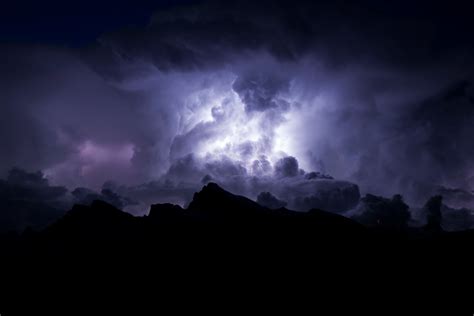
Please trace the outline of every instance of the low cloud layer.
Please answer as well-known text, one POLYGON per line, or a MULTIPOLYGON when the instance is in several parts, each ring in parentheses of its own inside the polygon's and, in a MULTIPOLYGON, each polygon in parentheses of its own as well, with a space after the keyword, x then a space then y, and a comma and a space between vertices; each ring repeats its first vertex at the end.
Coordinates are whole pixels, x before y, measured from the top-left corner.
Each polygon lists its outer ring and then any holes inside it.
POLYGON ((0 180, 0 231, 21 231, 27 227, 37 228, 41 228, 50 223, 55 219, 62 215, 66 209, 70 206, 67 196, 67 189, 60 186, 51 186, 48 181, 41 172, 33 173, 28 173, 20 169, 12 169, 5 180, 0 180))
POLYGON ((138 203, 129 198, 121 196, 112 190, 113 188, 103 188, 100 194, 90 189, 82 188, 77 188, 70 192, 66 187, 51 185, 49 181, 42 172, 30 172, 17 168, 13 168, 8 173, 6 179, 0 179, 0 233, 7 232, 21 232, 28 228, 36 230, 41 229, 52 223, 66 213, 75 204, 91 204, 93 200, 100 199, 120 208, 138 203))

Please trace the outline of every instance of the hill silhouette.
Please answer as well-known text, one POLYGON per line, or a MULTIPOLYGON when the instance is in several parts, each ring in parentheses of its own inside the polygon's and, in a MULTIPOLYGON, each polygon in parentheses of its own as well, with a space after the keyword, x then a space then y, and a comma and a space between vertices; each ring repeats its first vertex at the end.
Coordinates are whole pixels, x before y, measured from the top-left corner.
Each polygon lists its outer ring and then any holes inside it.
MULTIPOLYGON (((391 244, 398 248, 414 242, 432 243, 436 241, 438 245, 454 242, 458 245, 471 241, 472 230, 450 233, 444 232, 440 229, 420 228, 412 228, 403 225, 387 226, 365 226, 349 218, 322 210, 313 209, 307 212, 292 211, 283 207, 276 209, 270 209, 242 196, 232 194, 214 183, 209 183, 196 193, 188 207, 184 209, 180 206, 167 203, 151 205, 149 213, 140 217, 129 214, 104 201, 96 200, 89 205, 76 205, 61 218, 51 225, 38 232, 27 231, 21 235, 3 235, 2 243, 13 240, 29 249, 29 245, 34 244, 37 252, 44 246, 49 249, 67 241, 77 245, 89 243, 92 248, 103 242, 120 245, 139 241, 140 245, 151 244, 162 241, 164 236, 171 238, 170 245, 181 242, 186 244, 202 242, 208 246, 229 242, 250 246, 263 240, 279 241, 279 247, 290 244, 294 247, 307 246, 323 238, 326 242, 320 247, 331 247, 336 243, 343 247, 357 244, 357 248, 377 247, 381 244, 391 244)), ((69 251, 75 250, 68 245, 65 249, 69 251)), ((131 243, 131 247, 139 246, 131 243)), ((271 247, 273 243, 266 245, 271 247)))
MULTIPOLYGON (((37 232, 29 231, 20 236, 8 235, 0 239, 3 259, 2 284, 8 290, 5 297, 13 299, 42 298, 53 294, 41 291, 38 286, 48 284, 56 287, 56 295, 79 284, 91 291, 104 291, 115 294, 118 289, 145 291, 141 283, 147 282, 166 291, 179 294, 158 297, 160 301, 181 301, 190 296, 195 298, 213 296, 214 300, 236 298, 239 286, 258 295, 279 295, 271 290, 294 288, 296 280, 305 281, 307 285, 334 291, 344 291, 351 296, 365 286, 372 286, 372 290, 392 286, 405 286, 414 282, 425 291, 434 290, 444 294, 446 289, 464 300, 457 283, 471 280, 470 268, 473 262, 470 253, 474 240, 474 231, 450 233, 424 228, 369 228, 342 216, 316 209, 304 213, 281 208, 272 210, 244 197, 232 194, 214 183, 209 183, 196 193, 187 209, 169 203, 152 205, 147 215, 138 217, 122 211, 108 203, 98 200, 88 205, 76 205, 59 220, 42 231, 37 232), (248 285, 258 280, 265 282, 263 294, 248 285), (104 281, 102 290, 90 288, 90 284, 104 281), (203 292, 204 285, 211 288, 203 292), (344 288, 337 288, 339 284, 344 284, 344 288)), ((407 287, 406 292, 413 291, 412 295, 420 295, 413 289, 407 287)), ((469 306, 470 299, 466 298, 463 306, 469 306)))
POLYGON ((274 210, 265 207, 245 197, 232 194, 214 183, 209 183, 203 187, 201 191, 195 194, 187 209, 168 203, 151 205, 148 216, 136 217, 120 210, 104 201, 97 200, 92 202, 90 206, 82 205, 76 205, 60 219, 39 233, 30 237, 48 243, 54 243, 58 241, 71 240, 78 242, 122 241, 139 240, 144 243, 150 243, 166 234, 178 235, 183 239, 192 234, 192 240, 207 239, 207 243, 215 243, 212 237, 219 233, 219 242, 223 238, 237 242, 249 241, 256 242, 262 235, 272 234, 275 239, 283 238, 294 239, 297 235, 304 239, 316 236, 329 236, 340 239, 345 238, 349 240, 366 237, 369 231, 361 225, 345 217, 335 214, 316 209, 305 212, 299 212, 281 208, 274 210))

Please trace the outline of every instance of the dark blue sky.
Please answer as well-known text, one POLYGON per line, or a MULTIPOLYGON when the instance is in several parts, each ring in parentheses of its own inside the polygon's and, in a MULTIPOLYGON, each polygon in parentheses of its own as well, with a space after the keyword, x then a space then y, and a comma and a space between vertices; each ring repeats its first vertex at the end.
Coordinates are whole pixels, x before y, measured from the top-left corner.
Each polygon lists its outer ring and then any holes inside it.
POLYGON ((123 27, 145 25, 155 11, 176 5, 194 3, 199 1, 187 0, 166 0, 108 1, 24 1, 20 0, 2 4, 0 8, 0 38, 1 42, 53 44, 72 46, 79 46, 87 44, 94 40, 102 33, 116 30, 123 27))
MULTIPOLYGON (((175 6, 201 3, 203 0, 141 0, 93 1, 89 0, 81 1, 59 1, 50 0, 44 1, 20 0, 0 4, 0 42, 55 44, 73 46, 79 46, 87 44, 96 39, 100 34, 129 26, 144 26, 154 12, 175 6)), ((452 32, 462 28, 468 29, 472 24, 470 5, 465 1, 449 3, 440 1, 398 1, 391 3, 372 0, 360 1, 357 10, 357 15, 373 19, 377 17, 389 20, 393 19, 398 21, 409 18, 427 22, 439 27, 438 34, 443 41, 441 45, 452 46, 469 35, 463 32, 452 32)), ((341 10, 349 6, 343 1, 336 1, 341 10)), ((271 9, 273 1, 267 4, 271 9)), ((290 1, 289 8, 294 8, 290 1)))

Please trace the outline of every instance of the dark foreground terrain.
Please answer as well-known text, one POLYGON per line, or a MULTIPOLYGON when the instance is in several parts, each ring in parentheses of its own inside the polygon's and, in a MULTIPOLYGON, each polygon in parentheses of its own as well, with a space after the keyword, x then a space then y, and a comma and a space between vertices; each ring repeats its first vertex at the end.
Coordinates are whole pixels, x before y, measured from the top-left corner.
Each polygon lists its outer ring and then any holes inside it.
MULTIPOLYGON (((306 213, 294 212, 286 209, 270 210, 246 198, 234 195, 211 183, 198 192, 187 209, 171 204, 152 205, 148 216, 135 217, 101 201, 95 201, 89 206, 77 205, 61 219, 41 232, 26 232, 21 235, 4 235, 1 240, 2 262, 1 274, 2 300, 0 306, 2 315, 40 313, 58 309, 68 315, 70 311, 99 303, 108 311, 132 304, 135 315, 144 305, 160 310, 170 307, 176 312, 183 310, 196 311, 199 307, 206 306, 223 313, 227 311, 253 313, 262 305, 265 310, 289 306, 291 313, 306 305, 316 310, 328 303, 333 310, 341 308, 384 311, 415 303, 426 311, 434 309, 452 314, 462 311, 469 315, 474 298, 472 290, 474 231, 448 233, 424 229, 386 230, 367 228, 347 218, 316 209, 306 213), (66 310, 61 309, 58 303, 66 303, 66 310)), ((86 314, 98 312, 87 307, 86 314)))

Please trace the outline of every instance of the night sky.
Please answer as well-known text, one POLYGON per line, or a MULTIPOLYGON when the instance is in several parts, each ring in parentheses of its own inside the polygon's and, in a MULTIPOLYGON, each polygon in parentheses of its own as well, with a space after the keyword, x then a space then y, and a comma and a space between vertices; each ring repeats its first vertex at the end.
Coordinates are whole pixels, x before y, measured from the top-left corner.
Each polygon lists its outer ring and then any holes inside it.
POLYGON ((315 206, 349 216, 358 212, 358 199, 368 193, 388 197, 400 193, 411 208, 412 220, 417 223, 417 210, 433 194, 442 194, 446 205, 459 219, 451 224, 452 229, 474 226, 474 80, 474 21, 471 8, 464 2, 402 1, 310 1, 154 1, 53 3, 20 1, 3 5, 0 11, 0 177, 0 205, 8 205, 10 199, 39 201, 54 209, 67 209, 71 204, 98 197, 136 214, 143 214, 151 203, 170 202, 186 205, 195 193, 210 180, 233 192, 259 201, 303 211, 315 206))

